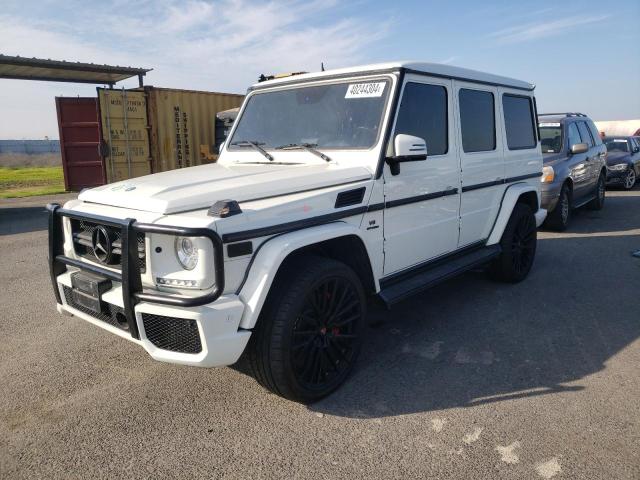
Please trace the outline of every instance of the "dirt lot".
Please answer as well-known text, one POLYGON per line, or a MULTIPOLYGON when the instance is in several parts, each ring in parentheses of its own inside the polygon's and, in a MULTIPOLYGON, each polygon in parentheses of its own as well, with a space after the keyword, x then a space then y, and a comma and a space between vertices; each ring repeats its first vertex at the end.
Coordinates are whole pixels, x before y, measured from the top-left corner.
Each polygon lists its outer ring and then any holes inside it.
POLYGON ((579 211, 569 231, 561 234, 541 232, 536 263, 528 280, 513 287, 490 283, 481 272, 470 273, 404 303, 392 311, 371 313, 381 324, 371 331, 356 372, 344 387, 327 399, 307 408, 271 395, 237 370, 188 368, 153 362, 142 349, 81 320, 57 315, 46 266, 46 222, 39 199, 0 202, 0 268, 4 273, 0 295, 3 312, 0 321, 0 478, 411 478, 513 478, 640 479, 640 260, 629 253, 640 248, 640 188, 632 192, 609 192, 605 208, 599 212, 579 211))

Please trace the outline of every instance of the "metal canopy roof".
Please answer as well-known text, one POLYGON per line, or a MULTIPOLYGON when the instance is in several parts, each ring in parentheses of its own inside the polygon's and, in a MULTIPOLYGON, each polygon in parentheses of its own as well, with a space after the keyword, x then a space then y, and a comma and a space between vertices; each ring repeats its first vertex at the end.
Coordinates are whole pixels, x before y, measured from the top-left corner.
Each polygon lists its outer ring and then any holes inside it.
POLYGON ((8 56, 0 54, 0 78, 32 80, 101 84, 112 85, 120 81, 137 76, 142 87, 142 78, 150 69, 104 65, 88 63, 61 61, 46 59, 28 58, 16 56, 8 56))

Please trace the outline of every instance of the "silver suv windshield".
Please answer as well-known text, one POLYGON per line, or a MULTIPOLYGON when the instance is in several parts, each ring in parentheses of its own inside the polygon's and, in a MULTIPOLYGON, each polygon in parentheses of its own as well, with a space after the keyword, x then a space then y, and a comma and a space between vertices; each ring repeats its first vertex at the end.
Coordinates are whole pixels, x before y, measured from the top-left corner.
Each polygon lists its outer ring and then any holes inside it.
POLYGON ((265 149, 286 149, 295 146, 311 146, 318 149, 368 149, 375 145, 379 136, 381 125, 390 87, 388 80, 377 79, 309 86, 300 86, 284 90, 260 92, 253 95, 249 98, 229 144, 229 150, 241 149, 240 144, 249 141, 258 144, 265 149))
POLYGON ((559 153, 562 149, 562 130, 559 122, 557 125, 541 124, 539 128, 542 151, 542 153, 559 153))

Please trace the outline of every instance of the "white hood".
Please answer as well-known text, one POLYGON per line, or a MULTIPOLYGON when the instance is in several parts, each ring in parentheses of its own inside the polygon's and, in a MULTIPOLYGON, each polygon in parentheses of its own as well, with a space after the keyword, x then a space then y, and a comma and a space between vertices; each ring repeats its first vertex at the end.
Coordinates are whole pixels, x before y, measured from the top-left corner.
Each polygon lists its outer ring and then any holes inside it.
POLYGON ((80 200, 88 202, 164 214, 207 208, 218 200, 231 199, 239 202, 266 197, 291 194, 297 191, 328 187, 342 183, 366 180, 372 177, 371 171, 363 167, 338 167, 334 164, 279 165, 271 164, 238 164, 227 166, 212 164, 164 172, 115 183, 83 191, 79 196, 80 200))

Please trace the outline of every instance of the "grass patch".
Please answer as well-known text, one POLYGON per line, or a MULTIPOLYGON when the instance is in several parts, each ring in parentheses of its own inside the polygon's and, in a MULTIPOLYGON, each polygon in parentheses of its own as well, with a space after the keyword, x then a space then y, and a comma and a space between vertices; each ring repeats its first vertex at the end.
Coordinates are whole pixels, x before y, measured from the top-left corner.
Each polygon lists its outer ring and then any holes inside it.
POLYGON ((54 166, 52 167, 0 167, 0 198, 13 198, 61 193, 65 192, 64 183, 63 170, 61 166, 54 166))

